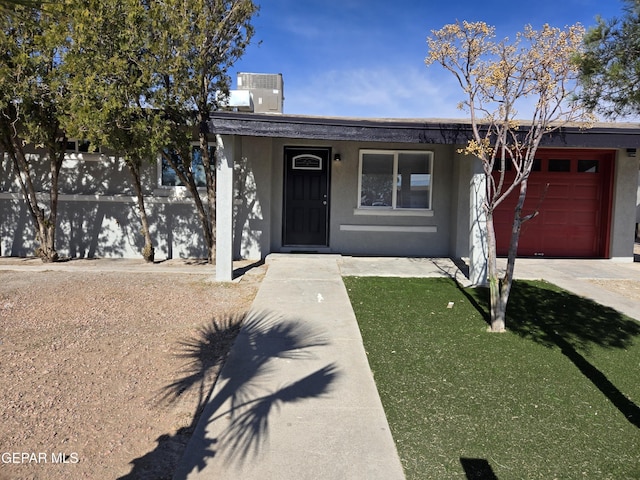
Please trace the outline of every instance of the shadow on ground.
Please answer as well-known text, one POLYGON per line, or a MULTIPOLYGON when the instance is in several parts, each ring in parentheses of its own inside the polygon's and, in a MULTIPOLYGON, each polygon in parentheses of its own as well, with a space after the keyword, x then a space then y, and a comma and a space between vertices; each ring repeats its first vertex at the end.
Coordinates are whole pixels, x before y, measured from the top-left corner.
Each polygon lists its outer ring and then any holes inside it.
POLYGON ((464 470, 467 480, 497 480, 497 479, 490 464, 486 459, 472 458, 467 458, 461 457, 460 462, 464 470))
MULTIPOLYGON (((572 362, 584 376, 588 378, 626 418, 633 425, 640 428, 640 408, 613 384, 605 374, 588 361, 586 357, 593 347, 623 349, 630 347, 636 337, 640 336, 640 323, 623 315, 618 311, 560 289, 547 283, 515 281, 510 297, 507 312, 507 326, 508 330, 550 348, 558 348, 568 360, 572 362)), ((489 323, 488 293, 486 289, 465 290, 465 294, 489 323)))
POLYGON ((174 471, 197 424, 203 409, 210 397, 219 371, 240 331, 245 314, 238 314, 213 318, 210 323, 202 327, 191 337, 178 342, 176 356, 184 361, 182 369, 178 372, 177 379, 158 392, 157 401, 160 405, 172 404, 187 392, 196 391, 198 400, 189 425, 180 429, 174 434, 164 434, 156 439, 157 447, 143 456, 130 461, 133 466, 129 473, 118 480, 157 480, 172 479, 174 471))
POLYGON ((186 392, 197 392, 198 401, 190 426, 181 429, 174 435, 163 435, 157 439, 158 445, 153 451, 133 460, 131 472, 119 480, 185 478, 193 469, 202 470, 210 458, 223 453, 227 462, 244 462, 259 454, 268 437, 270 416, 284 405, 315 397, 320 397, 329 392, 338 374, 335 364, 329 364, 297 379, 274 389, 273 377, 279 373, 274 364, 275 359, 301 360, 315 357, 313 349, 327 345, 326 339, 307 325, 267 312, 253 313, 244 318, 232 317, 215 319, 195 336, 180 343, 180 357, 186 361, 176 380, 167 385, 159 395, 159 401, 173 402, 186 392), (213 438, 205 431, 213 422, 220 422, 219 434, 213 438), (214 374, 228 357, 230 361, 223 367, 217 379, 214 374))

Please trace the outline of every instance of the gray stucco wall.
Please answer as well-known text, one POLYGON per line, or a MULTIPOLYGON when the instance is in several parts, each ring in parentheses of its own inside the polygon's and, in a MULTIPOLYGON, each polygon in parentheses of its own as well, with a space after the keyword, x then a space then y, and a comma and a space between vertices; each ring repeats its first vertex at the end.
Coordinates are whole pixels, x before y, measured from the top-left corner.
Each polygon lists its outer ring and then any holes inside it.
MULTIPOLYGON (((453 212, 450 184, 453 180, 452 146, 430 145, 383 144, 360 142, 334 142, 297 140, 277 138, 273 140, 243 137, 241 158, 244 165, 251 163, 257 167, 254 177, 270 194, 269 203, 265 203, 266 196, 261 194, 258 202, 251 207, 247 205, 239 206, 241 211, 255 210, 250 215, 254 218, 253 223, 262 229, 261 239, 269 238, 269 245, 259 242, 261 246, 248 249, 239 246, 240 240, 236 237, 236 248, 240 253, 265 254, 271 251, 286 251, 282 244, 282 224, 284 167, 283 154, 285 146, 328 147, 342 156, 342 162, 330 162, 330 176, 329 251, 345 254, 370 255, 447 256, 450 250, 451 221, 453 212), (358 181, 359 153, 361 149, 421 150, 434 151, 432 212, 429 216, 394 212, 360 215, 358 209, 358 181), (384 231, 389 227, 396 229, 428 227, 434 231, 426 232, 384 231), (270 174, 272 182, 265 181, 270 174), (259 205, 260 214, 254 209, 259 205)), ((248 228, 252 221, 240 220, 245 232, 256 238, 257 228, 248 228)))
POLYGON ((610 257, 615 260, 633 261, 633 252, 635 232, 634 219, 637 207, 638 183, 638 158, 627 156, 626 151, 622 149, 618 151, 614 176, 614 191, 612 211, 611 240, 610 257))
MULTIPOLYGON (((243 137, 241 154, 237 154, 243 166, 239 170, 247 169, 251 165, 255 193, 237 195, 238 211, 246 212, 236 222, 236 254, 245 258, 260 258, 271 252, 288 251, 282 244, 283 185, 284 172, 283 154, 285 146, 328 147, 341 155, 342 162, 330 162, 330 195, 329 248, 323 251, 355 255, 449 256, 459 258, 469 256, 470 204, 469 196, 472 173, 472 159, 456 152, 458 146, 432 145, 382 144, 370 142, 299 140, 270 138, 243 137), (382 149, 397 150, 420 149, 434 152, 432 212, 428 215, 390 212, 380 213, 358 211, 358 181, 359 153, 361 149, 382 149), (385 231, 388 227, 401 229, 426 226, 432 232, 385 231)), ((635 217, 637 160, 626 156, 626 152, 620 150, 616 166, 610 257, 632 260, 633 243, 632 232, 635 217)), ((246 184, 246 179, 241 179, 237 185, 246 184)))
MULTIPOLYGON (((60 176, 60 190, 56 247, 60 255, 75 258, 109 257, 114 258, 139 258, 143 242, 132 181, 126 165, 119 159, 111 155, 69 154, 64 161, 60 176)), ((206 251, 203 247, 201 229, 192 201, 183 187, 157 188, 158 165, 149 163, 142 173, 143 189, 146 195, 145 201, 157 259, 184 257, 206 257, 206 251)), ((19 256, 33 256, 35 233, 33 223, 14 178, 14 172, 8 159, 3 157, 0 179, 0 255, 19 256)), ((33 162, 36 167, 36 189, 46 192, 48 185, 47 162, 33 162)), ((42 193, 42 205, 48 205, 48 194, 42 193)))
POLYGON ((266 137, 256 138, 242 137, 236 144, 234 178, 235 188, 234 211, 234 258, 258 259, 263 258, 270 252, 271 245, 272 225, 271 204, 273 176, 272 147, 272 140, 266 137))
MULTIPOLYGON (((469 250, 469 186, 471 178, 471 161, 456 152, 456 146, 434 145, 382 144, 373 142, 297 140, 263 137, 238 137, 235 143, 234 258, 263 259, 268 253, 282 251, 283 171, 284 146, 329 147, 343 158, 341 162, 331 162, 329 245, 327 251, 357 255, 386 255, 467 257, 469 250), (425 150, 434 152, 432 211, 427 215, 408 212, 401 214, 357 211, 359 153, 361 149, 425 150), (417 227, 426 231, 405 231, 417 227)), ((65 160, 61 177, 57 247, 60 254, 72 257, 94 257, 139 258, 143 242, 130 175, 124 163, 113 156, 72 154, 65 160)), ((157 258, 206 257, 200 225, 192 200, 184 187, 158 188, 158 165, 148 164, 143 173, 146 201, 157 258)), ((615 171, 610 256, 615 259, 633 259, 633 231, 638 209, 638 158, 628 157, 625 150, 619 150, 615 171)), ((33 253, 34 228, 14 179, 10 162, 5 158, 0 165, 0 255, 27 256, 33 253)), ((38 172, 38 178, 47 179, 47 169, 42 166, 38 172)))
POLYGON ((363 255, 448 256, 449 252, 451 198, 449 186, 452 180, 453 170, 450 147, 438 145, 375 144, 350 142, 335 145, 335 150, 341 153, 342 161, 333 165, 331 216, 331 249, 341 253, 363 255), (358 181, 359 155, 361 149, 419 150, 430 151, 434 153, 432 179, 432 208, 428 216, 424 216, 424 212, 414 212, 409 209, 401 211, 384 211, 358 210, 358 181), (407 228, 430 227, 430 231, 413 232, 402 230, 407 228), (364 229, 355 231, 349 230, 353 228, 364 229), (400 231, 384 230, 394 228, 400 231))

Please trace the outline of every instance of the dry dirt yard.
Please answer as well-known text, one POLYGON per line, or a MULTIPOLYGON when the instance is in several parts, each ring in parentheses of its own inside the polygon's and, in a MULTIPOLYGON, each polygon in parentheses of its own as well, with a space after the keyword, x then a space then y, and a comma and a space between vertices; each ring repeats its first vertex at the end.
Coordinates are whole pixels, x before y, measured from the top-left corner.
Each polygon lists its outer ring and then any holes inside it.
POLYGON ((238 329, 237 323, 252 302, 266 267, 262 266, 252 270, 238 283, 222 284, 211 282, 211 275, 175 273, 75 272, 56 271, 32 272, 0 271, 0 456, 0 479, 169 479, 190 435, 199 401, 198 390, 202 383, 206 392, 211 388, 219 365, 238 329))
MULTIPOLYGON (((632 280, 633 279, 623 280, 618 280, 612 279, 600 280, 592 279, 590 282, 596 284, 605 289, 633 300, 640 298, 640 279, 632 280)), ((634 254, 635 262, 640 262, 640 243, 636 242, 634 245, 634 254)))

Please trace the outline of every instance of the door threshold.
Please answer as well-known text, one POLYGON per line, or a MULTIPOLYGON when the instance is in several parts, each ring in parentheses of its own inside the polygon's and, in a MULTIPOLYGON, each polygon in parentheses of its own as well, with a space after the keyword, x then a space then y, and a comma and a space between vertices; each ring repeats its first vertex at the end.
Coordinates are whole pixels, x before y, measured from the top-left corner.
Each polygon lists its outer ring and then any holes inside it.
POLYGON ((329 247, 307 247, 300 246, 298 247, 283 247, 280 249, 280 253, 285 253, 306 254, 326 254, 333 253, 329 247))

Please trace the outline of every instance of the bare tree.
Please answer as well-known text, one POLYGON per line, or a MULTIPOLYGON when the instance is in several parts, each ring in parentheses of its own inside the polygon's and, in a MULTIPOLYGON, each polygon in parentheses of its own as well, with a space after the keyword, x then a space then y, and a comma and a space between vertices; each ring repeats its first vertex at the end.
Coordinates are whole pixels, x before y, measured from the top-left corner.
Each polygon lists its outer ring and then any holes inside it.
POLYGON ((483 22, 464 22, 446 25, 427 38, 429 52, 425 60, 427 66, 437 63, 453 74, 467 98, 458 106, 470 114, 472 138, 461 152, 479 158, 482 162, 486 186, 483 207, 486 218, 486 237, 488 253, 488 279, 490 291, 491 331, 497 332, 506 330, 506 310, 513 279, 513 274, 522 224, 537 215, 539 211, 523 212, 528 183, 537 150, 544 136, 570 123, 579 122, 586 127, 593 121, 593 116, 574 100, 578 67, 575 59, 580 51, 584 28, 578 24, 561 29, 544 25, 540 31, 527 26, 511 42, 507 39, 495 42, 495 29, 483 22), (501 277, 497 268, 496 241, 493 218, 496 209, 511 193, 518 194, 509 246, 506 272, 501 277), (519 120, 518 108, 533 109, 528 120, 519 120))

